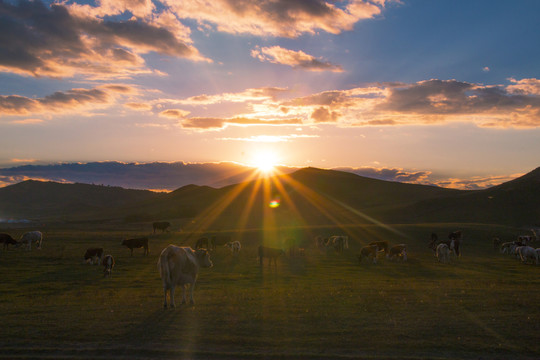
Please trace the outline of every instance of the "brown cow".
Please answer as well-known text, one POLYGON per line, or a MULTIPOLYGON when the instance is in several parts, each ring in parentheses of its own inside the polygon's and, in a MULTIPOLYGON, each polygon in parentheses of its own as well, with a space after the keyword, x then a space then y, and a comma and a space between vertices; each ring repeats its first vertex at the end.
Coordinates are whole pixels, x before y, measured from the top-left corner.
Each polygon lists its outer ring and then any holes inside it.
POLYGON ((9 250, 9 245, 16 245, 18 244, 16 240, 12 238, 9 234, 5 233, 0 233, 0 243, 4 243, 3 248, 5 250, 9 250))
POLYGON ((407 261, 407 259, 406 244, 396 244, 398 245, 393 245, 389 250, 386 256, 389 260, 397 259, 401 259, 403 261, 407 261))
POLYGON ((204 237, 197 239, 195 246, 195 249, 209 249, 209 242, 208 238, 204 237))
POLYGON ((84 257, 84 261, 91 264, 95 263, 93 262, 94 258, 97 258, 97 264, 100 265, 102 260, 103 252, 103 248, 90 248, 86 250, 84 257))
POLYGON ((262 245, 258 247, 258 253, 260 264, 260 266, 263 266, 263 258, 266 257, 270 260, 268 263, 270 267, 273 259, 276 269, 277 267, 277 258, 281 255, 285 254, 284 250, 280 249, 266 247, 262 245))
POLYGON ((368 244, 369 245, 375 245, 377 246, 379 250, 377 251, 384 251, 384 254, 387 255, 388 253, 388 241, 376 241, 368 244))
POLYGON ((153 232, 155 235, 156 229, 162 230, 164 233, 171 224, 169 222, 165 221, 163 222, 154 222, 153 225, 153 232))
POLYGON ((143 238, 139 238, 127 239, 123 240, 121 244, 127 247, 131 250, 131 256, 133 256, 133 249, 136 248, 144 248, 144 255, 148 255, 149 252, 148 247, 148 238, 146 237, 141 237, 143 238))
POLYGON ((360 251, 360 254, 357 255, 359 262, 362 263, 363 258, 372 258, 372 262, 375 263, 377 262, 378 245, 368 245, 366 246, 362 247, 360 251))

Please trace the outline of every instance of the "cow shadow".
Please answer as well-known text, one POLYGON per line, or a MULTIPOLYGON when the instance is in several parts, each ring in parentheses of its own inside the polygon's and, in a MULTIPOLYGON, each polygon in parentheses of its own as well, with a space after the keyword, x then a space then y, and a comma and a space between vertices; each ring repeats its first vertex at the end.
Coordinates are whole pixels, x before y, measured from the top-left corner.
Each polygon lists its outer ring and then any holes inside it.
MULTIPOLYGON (((203 331, 199 327, 199 309, 194 305, 179 305, 174 309, 157 309, 152 312, 141 321, 131 323, 124 334, 119 339, 121 343, 127 346, 124 355, 129 355, 130 352, 159 352, 163 351, 182 352, 190 350, 197 350, 199 345, 203 340, 202 335, 203 331), (166 349, 163 348, 163 344, 167 344, 166 349)), ((147 354, 156 356, 159 354, 147 354)))

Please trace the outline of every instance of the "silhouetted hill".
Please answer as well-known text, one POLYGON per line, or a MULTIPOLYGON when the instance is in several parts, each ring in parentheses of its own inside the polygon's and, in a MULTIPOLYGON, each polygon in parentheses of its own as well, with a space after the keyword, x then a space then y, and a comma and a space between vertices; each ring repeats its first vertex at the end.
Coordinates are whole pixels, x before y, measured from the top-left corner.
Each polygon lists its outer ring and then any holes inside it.
POLYGON ((463 191, 453 196, 436 199, 427 199, 404 208, 401 214, 391 214, 394 219, 400 219, 405 222, 427 221, 497 223, 521 226, 540 225, 540 167, 531 172, 511 181, 487 189, 474 191, 463 191))
POLYGON ((0 189, 0 218, 30 218, 49 219, 61 217, 70 218, 79 218, 85 216, 96 217, 110 215, 116 208, 130 206, 154 198, 159 198, 162 194, 141 190, 129 190, 117 187, 83 184, 68 184, 29 180, 0 189))
POLYGON ((537 225, 540 218, 540 168, 507 183, 484 190, 466 191, 372 179, 345 172, 312 168, 304 168, 293 173, 245 182, 216 189, 208 186, 187 185, 169 193, 158 193, 104 186, 28 181, 0 189, 0 217, 78 219, 85 217, 89 219, 112 218, 133 221, 149 221, 159 219, 195 218, 193 223, 202 228, 221 229, 326 225, 333 224, 359 224, 377 221, 388 223, 447 222, 477 222, 519 225, 537 225))

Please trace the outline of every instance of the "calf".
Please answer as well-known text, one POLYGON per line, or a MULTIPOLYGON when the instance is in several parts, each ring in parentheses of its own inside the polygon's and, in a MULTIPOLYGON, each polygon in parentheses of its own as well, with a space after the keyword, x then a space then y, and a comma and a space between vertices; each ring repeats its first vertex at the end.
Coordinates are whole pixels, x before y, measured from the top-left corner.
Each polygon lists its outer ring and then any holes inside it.
POLYGON ((363 259, 366 258, 371 258, 373 263, 377 263, 377 259, 378 247, 377 245, 368 245, 363 247, 362 247, 360 251, 360 254, 357 255, 359 262, 362 263, 363 259))
POLYGON ((238 254, 241 248, 241 243, 238 241, 231 241, 233 242, 229 242, 226 244, 224 246, 229 248, 233 254, 238 254))
POLYGON ((144 237, 140 238, 126 239, 122 241, 121 245, 128 247, 131 251, 131 256, 133 256, 133 249, 136 248, 144 248, 144 254, 147 255, 149 254, 148 245, 148 239, 147 237, 144 237))
POLYGON ((9 250, 9 245, 16 245, 18 244, 16 240, 12 238, 9 234, 5 233, 0 233, 0 243, 3 243, 3 249, 5 250, 9 250))
POLYGON ((399 244, 392 246, 389 250, 386 256, 387 258, 391 260, 396 259, 400 259, 403 261, 407 261, 407 259, 406 244, 399 244))
POLYGON ((209 252, 204 249, 194 250, 188 247, 180 247, 173 245, 169 245, 162 251, 158 260, 158 268, 163 285, 164 295, 164 308, 167 308, 167 293, 170 293, 170 307, 174 309, 175 305, 174 296, 175 288, 178 284, 183 289, 182 304, 186 303, 185 285, 190 284, 190 302, 194 305, 193 293, 199 270, 202 267, 209 268, 213 266, 211 261, 209 252))
POLYGON ((461 257, 461 250, 460 245, 462 237, 462 232, 460 231, 457 231, 449 233, 448 238, 449 240, 453 242, 453 246, 450 247, 450 250, 454 252, 454 253, 457 257, 461 257))
POLYGON ((104 273, 104 277, 111 277, 112 275, 112 271, 115 264, 115 263, 114 259, 112 255, 108 254, 103 258, 104 273))
POLYGON ((102 260, 103 252, 103 248, 90 248, 86 250, 84 257, 84 261, 88 263, 93 264, 93 260, 97 258, 97 264, 100 265, 102 260))
POLYGON ((438 261, 442 263, 448 263, 450 259, 450 249, 448 245, 444 243, 442 243, 437 246, 436 251, 436 256, 438 261))
POLYGON ((265 257, 269 259, 269 261, 268 263, 270 267, 273 259, 276 269, 277 267, 277 258, 285 253, 284 251, 285 250, 266 247, 262 245, 258 247, 258 255, 260 263, 260 266, 263 266, 263 258, 265 257))

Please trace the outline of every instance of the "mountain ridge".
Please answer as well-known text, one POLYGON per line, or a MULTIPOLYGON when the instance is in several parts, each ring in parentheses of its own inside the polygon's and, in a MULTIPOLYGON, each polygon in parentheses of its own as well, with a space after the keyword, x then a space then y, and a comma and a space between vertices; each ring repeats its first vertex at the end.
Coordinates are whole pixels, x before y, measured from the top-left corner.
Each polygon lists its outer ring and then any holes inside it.
POLYGON ((540 215, 540 167, 512 181, 485 190, 455 190, 428 185, 410 184, 369 178, 346 172, 308 167, 289 174, 277 175, 217 188, 192 184, 180 187, 169 193, 159 193, 146 190, 134 190, 111 186, 80 184, 65 184, 30 180, 0 189, 0 218, 81 219, 103 217, 141 221, 203 217, 214 216, 209 222, 218 227, 226 227, 235 222, 241 222, 243 226, 260 227, 267 221, 269 214, 277 223, 290 224, 296 223, 313 224, 340 222, 363 223, 369 216, 388 223, 433 222, 486 222, 520 224, 538 223, 540 215), (275 198, 281 206, 268 213, 268 201, 275 198))

